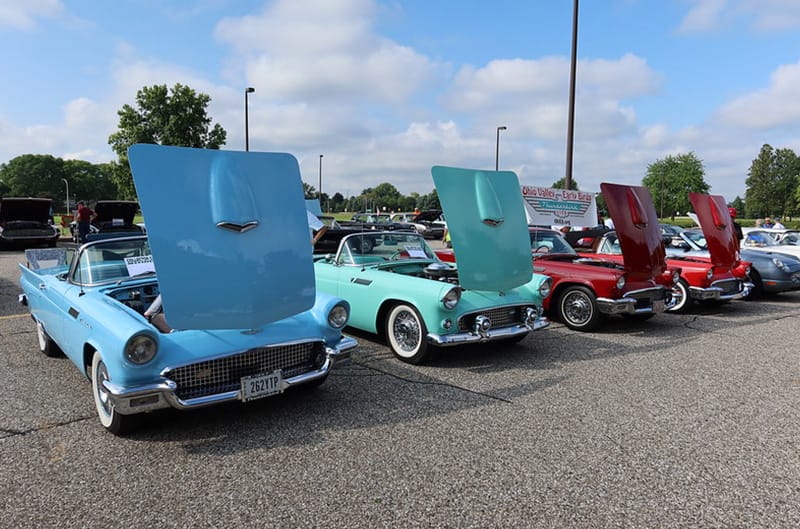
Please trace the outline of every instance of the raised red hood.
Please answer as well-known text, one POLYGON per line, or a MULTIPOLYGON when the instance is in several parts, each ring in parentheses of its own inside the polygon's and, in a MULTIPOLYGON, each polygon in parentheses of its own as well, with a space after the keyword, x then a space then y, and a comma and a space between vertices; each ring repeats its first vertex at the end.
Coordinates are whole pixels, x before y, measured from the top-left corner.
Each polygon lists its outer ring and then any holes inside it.
POLYGON ((733 225, 733 220, 730 215, 727 204, 722 196, 697 193, 689 193, 689 198, 696 214, 706 240, 712 263, 716 266, 729 268, 739 261, 739 243, 733 225))
POLYGON ((658 218, 649 192, 645 187, 605 183, 601 183, 601 190, 616 230, 622 251, 624 267, 630 278, 650 279, 662 274, 666 269, 665 252, 661 236, 658 218))

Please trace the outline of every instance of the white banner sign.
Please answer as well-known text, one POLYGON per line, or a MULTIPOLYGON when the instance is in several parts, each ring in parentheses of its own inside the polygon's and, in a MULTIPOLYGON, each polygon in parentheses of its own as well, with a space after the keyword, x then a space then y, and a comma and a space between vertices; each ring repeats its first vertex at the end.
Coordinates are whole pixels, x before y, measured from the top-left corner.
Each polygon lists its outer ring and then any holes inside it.
POLYGON ((536 187, 521 185, 528 225, 561 226, 581 227, 588 226, 597 226, 598 220, 595 193, 571 190, 536 187))

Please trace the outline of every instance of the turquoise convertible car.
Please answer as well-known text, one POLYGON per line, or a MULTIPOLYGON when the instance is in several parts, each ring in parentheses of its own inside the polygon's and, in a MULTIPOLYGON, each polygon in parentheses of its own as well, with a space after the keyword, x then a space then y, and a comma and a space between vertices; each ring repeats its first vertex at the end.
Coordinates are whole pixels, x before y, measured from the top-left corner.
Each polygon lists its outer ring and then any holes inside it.
POLYGON ((21 266, 22 303, 28 306, 37 329, 40 352, 51 357, 64 353, 89 380, 101 425, 117 435, 132 431, 142 414, 162 408, 190 409, 230 401, 249 401, 278 394, 289 388, 316 386, 325 380, 335 363, 348 357, 356 341, 342 334, 350 310, 347 301, 315 291, 307 217, 298 164, 290 154, 234 152, 136 144, 128 151, 134 179, 148 227, 148 235, 97 239, 75 250, 64 248, 28 251, 26 264, 21 266))
POLYGON ((529 332, 545 328, 550 322, 543 316, 542 301, 549 293, 552 281, 549 277, 532 272, 527 224, 518 180, 513 172, 491 172, 434 166, 433 176, 448 223, 454 248, 459 256, 458 266, 440 261, 420 234, 394 231, 355 233, 343 238, 336 253, 318 257, 315 261, 317 290, 343 298, 351 304, 350 326, 385 337, 392 351, 400 360, 415 364, 424 362, 433 347, 492 341, 515 341, 524 338, 529 332))

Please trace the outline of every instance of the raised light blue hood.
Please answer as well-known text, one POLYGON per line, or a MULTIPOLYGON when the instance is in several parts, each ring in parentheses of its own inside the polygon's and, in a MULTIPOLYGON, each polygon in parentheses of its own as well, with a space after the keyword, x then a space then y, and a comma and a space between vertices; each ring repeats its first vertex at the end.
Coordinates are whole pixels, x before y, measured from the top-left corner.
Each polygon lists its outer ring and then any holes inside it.
POLYGON ((254 329, 309 309, 313 306, 316 296, 310 237, 298 162, 291 154, 223 151, 139 144, 129 148, 128 155, 149 238, 166 316, 171 326, 177 329, 254 329))
POLYGON ((508 290, 529 282, 532 277, 532 264, 530 240, 519 182, 515 173, 507 171, 500 172, 436 166, 432 168, 433 178, 447 223, 458 267, 460 284, 466 289, 500 291, 508 290))

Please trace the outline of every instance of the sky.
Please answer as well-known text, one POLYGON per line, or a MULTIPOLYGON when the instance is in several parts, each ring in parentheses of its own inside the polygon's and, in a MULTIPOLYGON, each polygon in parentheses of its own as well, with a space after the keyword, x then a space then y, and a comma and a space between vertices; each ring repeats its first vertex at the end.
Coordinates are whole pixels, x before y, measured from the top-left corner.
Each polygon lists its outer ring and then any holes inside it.
MULTIPOLYGON (((0 164, 23 154, 44 154, 99 163, 116 159, 107 137, 118 129, 118 111, 125 104, 135 105, 136 92, 144 86, 184 84, 211 97, 208 114, 227 131, 226 150, 245 150, 245 87, 256 89, 247 97, 250 151, 291 152, 299 161, 303 180, 317 189, 322 166, 322 192, 357 196, 362 190, 388 181, 404 194, 432 192, 432 165, 515 171, 523 185, 548 187, 565 176, 573 5, 569 0, 113 0, 0 0, 0 35, 2 74, 0 85, 0 164)), ((748 169, 764 144, 800 152, 800 0, 583 0, 579 8, 572 177, 584 191, 599 191, 600 182, 640 184, 649 165, 665 157, 693 152, 702 162, 711 192, 730 200, 745 193, 748 169)))

